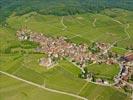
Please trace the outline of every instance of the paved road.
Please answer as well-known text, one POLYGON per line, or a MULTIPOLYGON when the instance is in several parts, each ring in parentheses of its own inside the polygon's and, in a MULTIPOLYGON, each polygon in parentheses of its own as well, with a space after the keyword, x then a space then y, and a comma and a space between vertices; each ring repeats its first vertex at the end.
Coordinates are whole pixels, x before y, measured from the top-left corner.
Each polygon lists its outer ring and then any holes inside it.
POLYGON ((40 88, 48 91, 57 93, 64 94, 70 96, 75 97, 82 100, 89 100, 87 98, 81 97, 81 96, 70 93, 65 92, 52 89, 48 88, 38 84, 34 83, 30 81, 25 80, 14 75, 10 74, 6 72, 0 71, 0 73, 1 73, 8 76, 13 78, 24 82, 29 84, 40 88))

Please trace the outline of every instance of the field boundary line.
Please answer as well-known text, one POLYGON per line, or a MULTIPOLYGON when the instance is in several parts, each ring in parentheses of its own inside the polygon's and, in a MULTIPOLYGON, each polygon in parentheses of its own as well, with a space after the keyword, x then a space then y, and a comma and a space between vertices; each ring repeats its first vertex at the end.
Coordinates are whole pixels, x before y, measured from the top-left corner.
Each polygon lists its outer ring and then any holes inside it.
POLYGON ((0 73, 1 73, 8 76, 13 78, 24 82, 37 87, 48 91, 62 94, 70 96, 75 97, 79 99, 85 100, 89 100, 87 98, 74 94, 70 93, 57 90, 48 88, 38 84, 34 83, 30 81, 28 81, 16 76, 3 71, 0 71, 0 73))
POLYGON ((87 86, 88 82, 87 80, 86 82, 81 88, 77 94, 79 95, 86 86, 87 86))
POLYGON ((72 17, 72 19, 76 22, 81 25, 83 25, 83 23, 82 23, 77 19, 74 17, 70 15, 68 16, 72 17))
POLYGON ((59 66, 61 69, 65 71, 74 76, 76 75, 74 74, 68 70, 61 66, 59 66))
POLYGON ((79 35, 81 34, 77 34, 67 39, 72 39, 76 37, 80 37, 83 38, 79 35))
POLYGON ((13 72, 12 73, 12 74, 16 74, 16 72, 20 70, 22 67, 21 65, 19 68, 18 68, 13 72))

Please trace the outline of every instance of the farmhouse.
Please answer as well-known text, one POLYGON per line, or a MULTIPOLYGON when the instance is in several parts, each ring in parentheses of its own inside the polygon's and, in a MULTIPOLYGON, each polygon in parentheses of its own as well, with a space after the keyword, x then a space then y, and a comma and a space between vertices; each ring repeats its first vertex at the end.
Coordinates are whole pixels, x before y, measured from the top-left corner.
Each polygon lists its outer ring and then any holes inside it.
POLYGON ((45 66, 47 68, 51 68, 49 67, 53 66, 54 63, 51 58, 41 58, 40 61, 39 61, 41 66, 45 66))

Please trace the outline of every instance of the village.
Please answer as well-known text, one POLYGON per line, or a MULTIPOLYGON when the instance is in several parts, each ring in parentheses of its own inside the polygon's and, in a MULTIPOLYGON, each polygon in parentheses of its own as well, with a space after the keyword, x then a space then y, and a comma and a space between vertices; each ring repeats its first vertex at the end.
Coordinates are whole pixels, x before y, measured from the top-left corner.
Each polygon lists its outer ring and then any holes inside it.
POLYGON ((127 55, 122 56, 118 55, 115 53, 111 52, 109 48, 111 48, 111 44, 105 43, 93 43, 91 47, 89 47, 85 44, 82 44, 78 45, 74 43, 67 41, 67 38, 63 37, 54 38, 43 35, 43 33, 36 33, 26 29, 19 29, 21 30, 17 31, 17 36, 22 42, 22 40, 26 40, 33 41, 39 43, 39 47, 37 48, 36 49, 37 52, 42 52, 47 54, 47 57, 46 57, 39 59, 39 63, 40 65, 45 67, 48 69, 52 68, 57 62, 60 59, 66 58, 67 59, 73 63, 75 63, 75 65, 81 69, 82 69, 82 75, 83 77, 86 76, 85 78, 90 81, 96 83, 109 86, 112 85, 118 87, 122 87, 126 86, 132 89, 133 89, 133 85, 129 83, 128 82, 129 76, 130 78, 133 72, 133 53, 131 53, 127 55), (96 79, 96 81, 93 80, 92 75, 91 76, 88 72, 87 75, 85 75, 86 73, 84 69, 87 63, 95 64, 94 63, 102 64, 100 63, 110 64, 108 65, 114 64, 118 64, 120 67, 120 71, 117 76, 114 77, 114 82, 115 83, 111 84, 106 80, 100 79, 96 79))

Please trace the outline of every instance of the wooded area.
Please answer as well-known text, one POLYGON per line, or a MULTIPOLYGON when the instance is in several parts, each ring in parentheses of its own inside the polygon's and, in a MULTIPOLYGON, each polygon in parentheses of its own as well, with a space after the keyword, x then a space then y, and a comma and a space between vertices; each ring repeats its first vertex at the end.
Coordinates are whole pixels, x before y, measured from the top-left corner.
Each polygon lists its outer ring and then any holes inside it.
POLYGON ((45 15, 49 14, 61 16, 64 15, 71 15, 79 13, 91 12, 95 12, 96 13, 106 8, 121 8, 129 10, 133 10, 133 1, 131 0, 0 0, 0 23, 2 22, 9 16, 10 16, 14 11, 16 15, 22 15, 26 13, 35 11, 41 14, 45 14, 45 15))

